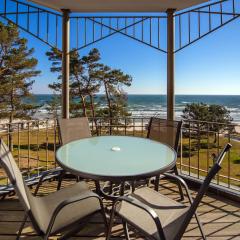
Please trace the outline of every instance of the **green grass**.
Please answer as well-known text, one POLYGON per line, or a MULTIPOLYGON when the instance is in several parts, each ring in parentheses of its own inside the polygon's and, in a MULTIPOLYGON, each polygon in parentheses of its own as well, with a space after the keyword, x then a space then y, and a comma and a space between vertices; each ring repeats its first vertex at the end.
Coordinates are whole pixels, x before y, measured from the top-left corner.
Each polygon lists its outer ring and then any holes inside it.
MULTIPOLYGON (((15 159, 21 170, 26 170, 41 167, 45 169, 49 169, 55 166, 55 160, 54 143, 58 136, 54 136, 54 130, 49 128, 48 134, 44 128, 43 130, 33 130, 29 133, 24 130, 19 133, 14 131, 13 136, 13 154, 15 159)), ((184 156, 182 159, 182 163, 194 167, 207 171, 213 163, 211 156, 213 153, 217 154, 226 143, 228 139, 219 136, 219 143, 214 143, 214 138, 210 136, 209 141, 202 136, 200 143, 195 139, 191 139, 189 148, 189 138, 184 138, 182 143, 184 156), (197 149, 199 145, 201 149, 197 149), (217 148, 218 144, 220 148, 217 148), (189 158, 189 152, 191 156, 189 158)), ((220 174, 234 178, 240 179, 240 142, 230 141, 233 147, 229 156, 227 154, 222 164, 222 169, 220 174)), ((146 130, 143 131, 137 131, 133 132, 127 131, 127 135, 133 136, 146 137, 146 130)), ((197 170, 191 169, 192 173, 204 176, 207 174, 202 171, 198 172, 197 170)), ((125 135, 123 128, 118 131, 113 132, 114 135, 125 135)), ((227 178, 219 178, 220 181, 228 183, 227 178)), ((239 183, 231 180, 230 184, 239 185, 239 183)), ((182 170, 189 171, 189 167, 182 167, 182 170)), ((3 135, 3 139, 7 142, 7 137, 3 135)), ((0 168, 0 176, 4 175, 0 168)), ((180 163, 180 157, 177 162, 180 163)))
MULTIPOLYGON (((183 138, 183 149, 185 153, 191 153, 192 156, 183 157, 182 162, 184 164, 189 165, 189 162, 192 167, 200 168, 207 171, 210 166, 212 166, 213 162, 212 154, 218 154, 218 153, 228 141, 228 139, 223 137, 219 137, 218 142, 214 144, 214 138, 210 136, 208 141, 205 139, 201 139, 200 143, 195 139, 191 139, 190 143, 190 147, 191 151, 186 150, 189 145, 189 138, 183 138), (200 149, 198 148, 200 145, 200 149)), ((222 168, 220 174, 234 178, 240 180, 240 142, 230 141, 233 146, 229 155, 227 154, 224 159, 222 163, 222 168)), ((232 181, 228 182, 227 178, 221 178, 220 176, 219 180, 228 183, 235 185, 240 185, 236 181, 232 181)), ((198 174, 198 171, 191 169, 191 172, 198 174)), ((207 174, 201 171, 199 174, 204 176, 207 174)), ((188 167, 183 167, 183 170, 188 171, 188 167)))

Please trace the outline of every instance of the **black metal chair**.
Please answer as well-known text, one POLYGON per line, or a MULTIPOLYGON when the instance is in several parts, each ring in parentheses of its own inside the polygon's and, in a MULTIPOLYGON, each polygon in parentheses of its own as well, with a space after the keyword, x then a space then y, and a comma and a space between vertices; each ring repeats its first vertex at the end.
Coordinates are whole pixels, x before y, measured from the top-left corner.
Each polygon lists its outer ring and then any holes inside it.
MULTIPOLYGON (((149 122, 148 129, 147 138, 164 143, 170 146, 171 147, 178 153, 178 149, 181 130, 182 125, 182 121, 172 121, 155 117, 152 117, 149 122)), ((159 190, 159 186, 160 176, 156 176, 155 181, 155 190, 157 191, 159 190)), ((184 197, 183 191, 181 185, 178 183, 179 192, 182 200, 184 197)), ((176 164, 174 167, 170 172, 173 173, 178 176, 178 172, 176 164)))
POLYGON ((118 198, 118 199, 114 204, 111 215, 109 231, 107 236, 107 240, 110 238, 115 215, 121 218, 123 223, 125 235, 128 240, 130 239, 129 237, 127 223, 141 232, 147 239, 160 240, 180 240, 182 237, 193 216, 195 216, 203 238, 206 239, 206 238, 203 232, 202 226, 196 213, 197 208, 208 188, 211 181, 220 170, 222 161, 225 155, 230 149, 232 145, 227 144, 216 159, 216 161, 210 170, 203 183, 194 201, 192 199, 187 186, 183 179, 178 176, 167 173, 167 177, 174 179, 181 183, 186 190, 191 204, 190 206, 186 206, 163 195, 147 187, 140 188, 130 195, 118 198))
POLYGON ((82 181, 71 186, 60 190, 43 197, 37 197, 35 196, 40 186, 37 187, 34 196, 30 191, 24 181, 21 173, 11 153, 5 143, 0 138, 0 165, 2 166, 10 180, 20 201, 24 208, 25 212, 25 216, 22 224, 20 227, 17 238, 19 240, 21 233, 28 218, 30 219, 34 229, 38 235, 47 240, 49 236, 60 233, 64 233, 63 239, 67 239, 72 235, 80 230, 81 225, 92 216, 97 213, 101 214, 107 231, 107 222, 102 201, 100 197, 89 189, 86 183, 82 181))

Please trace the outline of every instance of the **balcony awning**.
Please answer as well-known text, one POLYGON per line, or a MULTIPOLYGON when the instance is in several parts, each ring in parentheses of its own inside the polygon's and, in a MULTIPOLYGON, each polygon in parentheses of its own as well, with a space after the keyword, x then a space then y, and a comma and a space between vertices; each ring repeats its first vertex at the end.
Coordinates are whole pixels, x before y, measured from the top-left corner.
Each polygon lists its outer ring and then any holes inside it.
POLYGON ((37 4, 53 9, 57 11, 61 11, 61 9, 68 9, 72 12, 86 13, 89 12, 93 13, 100 12, 164 12, 168 9, 175 9, 178 11, 187 8, 209 1, 210 0, 27 0, 37 4))

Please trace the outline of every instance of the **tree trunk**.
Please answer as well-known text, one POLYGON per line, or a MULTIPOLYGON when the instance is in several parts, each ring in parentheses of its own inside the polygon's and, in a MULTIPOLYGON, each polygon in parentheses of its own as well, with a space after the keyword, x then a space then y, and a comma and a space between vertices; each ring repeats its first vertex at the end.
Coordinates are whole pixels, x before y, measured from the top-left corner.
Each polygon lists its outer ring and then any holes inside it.
POLYGON ((92 94, 90 94, 90 101, 92 116, 93 120, 95 124, 96 130, 97 135, 99 135, 97 121, 95 114, 95 112, 94 99, 92 94))
POLYGON ((13 131, 12 126, 13 118, 13 114, 12 111, 9 118, 8 133, 8 146, 10 151, 12 152, 13 150, 13 137, 12 135, 13 131))
POLYGON ((13 135, 12 137, 13 130, 12 126, 14 115, 14 100, 13 102, 14 96, 14 92, 13 85, 14 87, 14 82, 12 81, 11 98, 10 96, 11 104, 11 110, 9 118, 8 132, 9 138, 8 136, 9 142, 8 141, 9 146, 8 146, 10 151, 12 152, 13 150, 13 135))
POLYGON ((218 143, 217 142, 217 133, 214 133, 214 144, 218 143))
POLYGON ((83 116, 86 117, 87 117, 86 106, 86 104, 84 96, 81 95, 80 98, 81 96, 82 104, 83 116))
POLYGON ((109 95, 107 83, 104 81, 104 85, 106 97, 108 105, 109 111, 109 119, 110 117, 109 122, 110 125, 109 130, 111 136, 112 134, 112 125, 113 121, 112 117, 113 119, 112 109, 111 100, 109 95))

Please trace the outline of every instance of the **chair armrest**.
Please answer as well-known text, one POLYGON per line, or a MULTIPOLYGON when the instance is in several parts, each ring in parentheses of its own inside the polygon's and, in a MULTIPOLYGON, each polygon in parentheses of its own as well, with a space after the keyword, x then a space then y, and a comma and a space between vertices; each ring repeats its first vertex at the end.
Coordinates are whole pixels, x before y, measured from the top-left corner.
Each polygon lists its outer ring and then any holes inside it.
POLYGON ((162 179, 166 178, 174 180, 181 184, 184 188, 185 190, 190 203, 192 204, 193 203, 193 199, 192 198, 188 187, 185 181, 180 177, 174 174, 167 173, 161 174, 161 175, 165 176, 162 179))
POLYGON ((114 204, 113 209, 114 212, 116 208, 116 207, 119 202, 124 201, 141 209, 148 213, 155 223, 161 238, 161 239, 165 239, 165 237, 161 223, 159 218, 155 211, 151 208, 147 206, 147 205, 132 197, 128 196, 121 196, 123 197, 119 197, 114 204))
POLYGON ((59 167, 58 167, 55 169, 49 170, 43 173, 39 179, 38 183, 34 192, 35 197, 36 196, 40 187, 41 186, 43 181, 44 181, 46 177, 52 174, 55 175, 59 175, 60 173, 63 169, 59 167))
POLYGON ((102 203, 102 199, 96 194, 93 192, 88 192, 86 193, 72 197, 67 199, 62 202, 57 206, 56 207, 51 217, 47 231, 47 233, 50 233, 53 226, 56 218, 59 213, 60 213, 62 209, 68 205, 81 201, 91 198, 97 198, 99 200, 100 204, 102 203))

